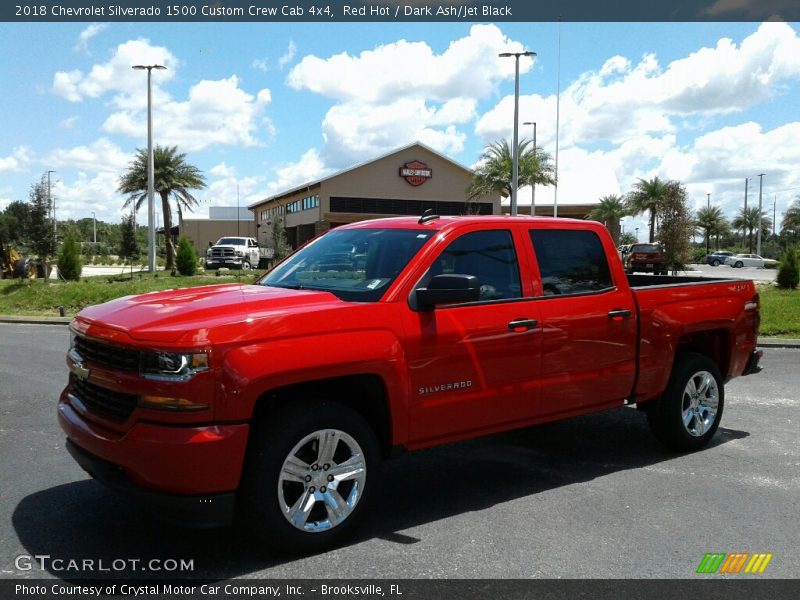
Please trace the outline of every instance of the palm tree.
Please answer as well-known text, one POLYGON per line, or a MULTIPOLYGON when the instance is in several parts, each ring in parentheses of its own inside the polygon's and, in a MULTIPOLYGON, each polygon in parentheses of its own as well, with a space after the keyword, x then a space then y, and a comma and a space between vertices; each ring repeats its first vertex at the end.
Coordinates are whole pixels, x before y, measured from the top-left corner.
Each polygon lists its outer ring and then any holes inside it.
MULTIPOLYGON (((511 197, 513 161, 511 145, 506 139, 490 144, 484 151, 480 158, 480 164, 474 171, 472 180, 467 190, 467 196, 468 202, 493 193, 499 193, 511 197)), ((537 184, 542 185, 551 185, 555 183, 554 171, 550 155, 537 147, 535 151, 530 147, 530 141, 522 139, 518 147, 518 187, 537 184)))
POLYGON ((600 198, 598 205, 589 212, 587 218, 601 222, 607 227, 613 238, 615 245, 619 245, 620 231, 620 221, 629 214, 628 206, 622 196, 614 195, 608 195, 600 198))
POLYGON ((800 196, 798 196, 791 204, 784 214, 781 224, 781 235, 785 237, 790 243, 797 241, 800 236, 800 196))
MULTIPOLYGON (((198 168, 185 162, 186 154, 178 153, 177 146, 162 146, 156 145, 154 149, 154 188, 161 198, 166 246, 166 270, 173 270, 175 250, 171 234, 172 225, 170 195, 174 198, 180 215, 183 209, 190 211, 199 203, 189 191, 191 189, 201 189, 206 187, 205 179, 198 168)), ((129 195, 124 204, 127 208, 133 201, 138 210, 147 197, 147 171, 148 157, 146 149, 137 149, 136 155, 126 171, 119 179, 118 191, 129 195)))
POLYGON ((742 208, 732 222, 732 225, 735 230, 745 230, 748 241, 749 253, 753 253, 753 233, 760 226, 763 233, 766 229, 767 233, 770 229, 772 224, 772 220, 764 216, 763 211, 759 211, 758 207, 742 208))
POLYGON ((727 222, 720 207, 706 207, 698 210, 695 220, 695 226, 703 232, 706 246, 706 253, 710 253, 710 242, 711 236, 716 234, 718 239, 720 234, 724 233, 727 228, 727 222))
POLYGON ((655 239, 655 233, 656 215, 658 207, 668 191, 668 182, 655 177, 650 180, 639 179, 634 185, 633 190, 627 195, 627 200, 631 214, 636 215, 645 213, 649 213, 649 242, 653 243, 655 239))

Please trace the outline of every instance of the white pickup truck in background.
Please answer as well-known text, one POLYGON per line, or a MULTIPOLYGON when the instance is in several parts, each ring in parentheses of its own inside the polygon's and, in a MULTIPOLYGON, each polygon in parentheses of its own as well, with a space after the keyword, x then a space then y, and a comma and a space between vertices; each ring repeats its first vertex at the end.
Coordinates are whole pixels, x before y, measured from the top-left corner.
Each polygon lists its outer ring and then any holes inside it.
POLYGON ((215 244, 207 249, 205 261, 205 269, 213 269, 223 267, 248 270, 268 261, 270 250, 266 249, 260 249, 257 242, 254 238, 246 237, 221 237, 215 244))

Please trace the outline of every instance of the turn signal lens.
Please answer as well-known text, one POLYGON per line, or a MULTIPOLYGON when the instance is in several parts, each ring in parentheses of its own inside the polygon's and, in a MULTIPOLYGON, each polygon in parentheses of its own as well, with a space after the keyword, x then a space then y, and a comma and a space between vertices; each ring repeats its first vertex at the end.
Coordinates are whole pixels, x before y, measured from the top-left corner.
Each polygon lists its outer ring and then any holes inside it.
POLYGON ((204 403, 196 403, 184 398, 169 397, 145 395, 140 397, 139 405, 143 408, 162 410, 179 411, 199 411, 208 409, 208 405, 204 403))

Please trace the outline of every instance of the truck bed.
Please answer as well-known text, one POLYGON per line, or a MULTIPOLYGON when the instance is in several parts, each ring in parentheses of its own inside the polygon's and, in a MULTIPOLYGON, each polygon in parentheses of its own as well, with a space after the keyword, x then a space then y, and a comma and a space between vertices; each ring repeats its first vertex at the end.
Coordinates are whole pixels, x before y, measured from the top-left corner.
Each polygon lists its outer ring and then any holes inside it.
POLYGON ((722 278, 691 276, 650 275, 641 274, 631 274, 626 277, 631 288, 635 289, 695 284, 704 284, 740 281, 734 278, 722 278))

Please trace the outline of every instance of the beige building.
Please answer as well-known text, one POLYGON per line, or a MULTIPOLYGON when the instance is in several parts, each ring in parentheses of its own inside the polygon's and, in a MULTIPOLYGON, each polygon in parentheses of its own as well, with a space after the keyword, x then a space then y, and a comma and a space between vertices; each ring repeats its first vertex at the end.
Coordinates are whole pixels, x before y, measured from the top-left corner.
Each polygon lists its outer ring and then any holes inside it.
POLYGON ((338 172, 327 177, 298 186, 250 205, 249 209, 254 212, 259 245, 272 247, 271 230, 274 219, 283 219, 289 242, 294 248, 335 226, 362 220, 395 216, 420 215, 429 208, 441 215, 476 214, 501 214, 500 195, 483 198, 468 204, 466 200, 466 190, 471 181, 472 171, 428 147, 417 142, 372 160, 338 172))
POLYGON ((256 225, 251 214, 247 208, 227 207, 209 207, 209 219, 199 219, 183 218, 178 228, 179 234, 187 237, 194 247, 199 256, 204 256, 210 242, 216 242, 219 238, 227 236, 256 237, 256 225))

